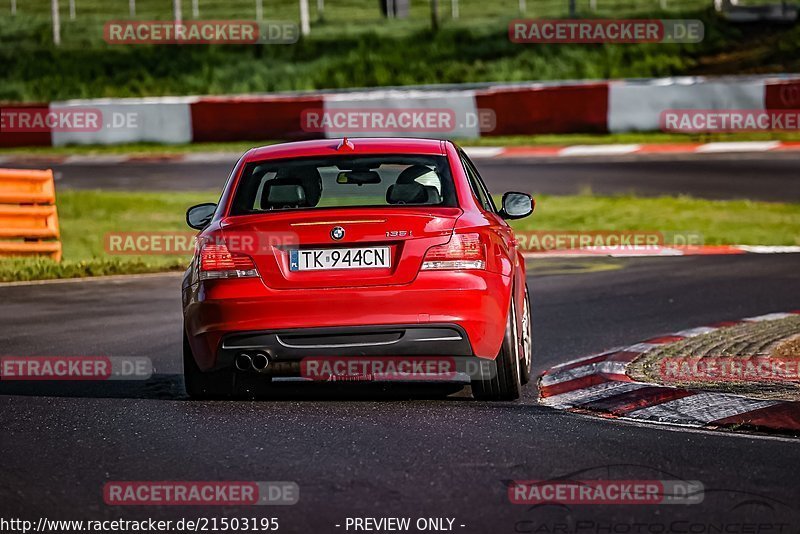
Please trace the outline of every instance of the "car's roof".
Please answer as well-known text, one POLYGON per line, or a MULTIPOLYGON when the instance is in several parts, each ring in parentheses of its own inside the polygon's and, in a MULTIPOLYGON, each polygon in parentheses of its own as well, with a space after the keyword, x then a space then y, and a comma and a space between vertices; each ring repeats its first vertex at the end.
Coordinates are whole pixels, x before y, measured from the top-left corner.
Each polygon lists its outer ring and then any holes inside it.
POLYGON ((283 143, 250 149, 244 156, 244 162, 249 162, 273 159, 338 155, 381 154, 436 155, 446 155, 445 141, 437 139, 403 138, 337 138, 283 143))

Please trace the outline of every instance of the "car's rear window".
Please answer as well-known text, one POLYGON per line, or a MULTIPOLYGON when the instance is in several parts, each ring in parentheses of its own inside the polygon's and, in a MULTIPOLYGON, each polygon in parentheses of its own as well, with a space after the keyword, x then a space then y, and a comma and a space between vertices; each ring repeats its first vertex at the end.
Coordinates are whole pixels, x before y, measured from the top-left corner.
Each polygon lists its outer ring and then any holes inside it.
POLYGON ((457 206, 456 194, 447 158, 443 156, 386 155, 382 156, 343 156, 320 158, 308 158, 254 162, 247 165, 235 192, 231 215, 239 215, 291 209, 309 209, 339 207, 386 207, 414 205, 425 206, 457 206))

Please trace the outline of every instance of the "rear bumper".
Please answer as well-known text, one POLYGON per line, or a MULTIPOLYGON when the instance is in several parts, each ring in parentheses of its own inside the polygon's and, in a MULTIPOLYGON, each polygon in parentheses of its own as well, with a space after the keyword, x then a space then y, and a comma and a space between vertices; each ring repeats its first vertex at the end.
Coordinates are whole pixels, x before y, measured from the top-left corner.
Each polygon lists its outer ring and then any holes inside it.
POLYGON ((266 287, 260 279, 236 279, 201 282, 184 288, 184 317, 188 339, 199 367, 204 370, 230 367, 237 350, 248 345, 271 351, 282 358, 297 359, 307 356, 400 356, 407 355, 496 357, 503 339, 511 290, 511 278, 482 271, 444 272, 422 272, 413 283, 408 285, 308 290, 276 290, 266 287), (348 342, 331 347, 313 345, 337 345, 329 342, 314 343, 313 335, 336 335, 348 342), (419 341, 419 339, 451 338, 438 341, 419 341))
POLYGON ((264 354, 270 362, 266 372, 272 375, 298 376, 302 361, 313 360, 335 362, 351 360, 369 361, 375 357, 382 359, 388 354, 411 361, 421 357, 473 357, 473 352, 465 331, 457 325, 394 325, 296 329, 276 331, 243 332, 225 335, 217 352, 217 367, 235 367, 235 357, 243 353, 249 355, 264 354))

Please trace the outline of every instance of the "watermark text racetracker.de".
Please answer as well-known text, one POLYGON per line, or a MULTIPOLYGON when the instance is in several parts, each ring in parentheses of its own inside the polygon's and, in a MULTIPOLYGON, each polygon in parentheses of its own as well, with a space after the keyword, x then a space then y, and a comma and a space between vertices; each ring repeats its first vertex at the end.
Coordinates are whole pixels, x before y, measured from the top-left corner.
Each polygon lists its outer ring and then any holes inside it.
POLYGON ((704 499, 703 484, 699 481, 667 480, 529 480, 511 482, 508 486, 508 499, 513 504, 524 504, 529 505, 546 503, 572 505, 642 505, 665 504, 700 504, 704 499))
POLYGON ((310 356, 302 359, 300 363, 300 377, 316 381, 449 381, 461 378, 489 378, 496 375, 496 365, 494 361, 475 358, 432 356, 389 356, 371 357, 367 356, 323 357, 310 356))
POLYGON ((108 255, 189 255, 204 245, 223 247, 230 253, 270 255, 287 246, 300 244, 298 233, 290 232, 228 231, 223 236, 197 237, 196 232, 168 231, 157 231, 155 232, 109 232, 104 235, 104 249, 108 255))
POLYGON ((291 481, 113 481, 105 484, 103 488, 103 499, 106 505, 111 506, 278 506, 294 505, 299 501, 300 493, 298 483, 291 481))
POLYGON ((146 357, 71 356, 0 356, 0 381, 48 381, 53 380, 76 381, 131 380, 147 380, 153 375, 153 368, 152 361, 146 357))
POLYGON ((743 382, 761 381, 768 382, 800 382, 800 356, 796 357, 755 356, 749 357, 723 355, 719 356, 709 355, 701 356, 683 356, 667 357, 660 360, 658 370, 660 379, 666 382, 678 382, 690 380, 743 382))
POLYGON ((703 40, 705 29, 702 21, 693 19, 653 19, 645 20, 607 19, 587 20, 571 19, 515 19, 509 24, 508 35, 511 42, 523 44, 576 44, 606 43, 619 44, 644 43, 698 43, 703 40))
POLYGON ((660 127, 662 131, 674 133, 712 133, 774 131, 800 131, 800 109, 765 110, 751 109, 719 109, 715 110, 703 109, 673 109, 663 111, 660 115, 660 127))
POLYGON ((116 111, 105 114, 98 108, 76 107, 51 108, 43 106, 0 108, 0 133, 39 133, 62 132, 97 132, 103 129, 134 129, 139 127, 140 120, 138 112, 126 112, 116 111))
POLYGON ((293 44, 298 41, 300 32, 297 23, 290 21, 268 21, 260 22, 249 20, 200 20, 179 22, 158 20, 138 21, 112 20, 104 25, 104 40, 111 45, 170 44, 179 44, 183 45, 204 44, 293 44))
POLYGON ((523 252, 541 253, 559 251, 592 250, 601 250, 611 252, 636 252, 659 251, 666 247, 679 247, 687 249, 704 245, 704 238, 702 234, 695 232, 676 232, 641 230, 538 230, 517 232, 516 237, 517 245, 523 252))
POLYGON ((322 133, 330 131, 345 133, 371 133, 375 134, 386 133, 449 133, 466 128, 476 128, 483 133, 492 132, 496 126, 496 113, 491 109, 479 109, 475 112, 450 108, 415 108, 365 107, 332 109, 312 108, 303 110, 301 117, 301 127, 304 131, 312 133, 322 133))

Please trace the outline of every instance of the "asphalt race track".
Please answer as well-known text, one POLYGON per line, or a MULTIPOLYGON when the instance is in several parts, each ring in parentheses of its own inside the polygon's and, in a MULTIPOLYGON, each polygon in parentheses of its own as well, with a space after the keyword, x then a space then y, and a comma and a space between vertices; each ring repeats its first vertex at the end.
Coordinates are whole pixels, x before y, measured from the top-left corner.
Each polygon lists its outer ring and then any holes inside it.
MULTIPOLYGON (((342 399, 337 392, 304 385, 278 399, 252 402, 188 401, 181 390, 179 277, 173 274, 127 279, 0 287, 0 317, 5 355, 77 355, 150 356, 158 373, 148 382, 0 384, 1 508, 6 516, 78 519, 278 516, 283 532, 343 532, 346 517, 453 517, 456 533, 668 532, 791 533, 800 528, 800 447, 795 439, 747 436, 638 425, 571 414, 538 406, 533 384, 519 403, 472 402, 465 391, 387 389, 345 383, 350 398, 342 399), (108 507, 103 502, 102 489, 105 482, 128 480, 212 480, 297 481, 301 502, 291 507, 206 508, 178 507, 108 507), (677 479, 700 481, 706 490, 703 503, 690 505, 586 506, 530 506, 509 504, 505 484, 509 481, 558 478, 677 479)), ((661 334, 721 320, 796 309, 800 292, 800 258, 795 255, 672 258, 539 260, 528 264, 534 309, 535 373, 568 359, 661 334)))
MULTIPOLYGON (((589 157, 527 159, 522 158, 478 159, 475 164, 494 192, 517 190, 541 194, 575 194, 589 190, 596 194, 634 193, 646 196, 685 194, 710 199, 743 199, 778 201, 800 201, 800 182, 797 178, 800 155, 789 152, 764 154, 649 155, 599 158, 589 157)), ((58 188, 141 190, 221 190, 235 161, 233 156, 231 160, 211 163, 171 162, 91 163, 53 164, 58 188)), ((43 168, 43 163, 29 163, 26 167, 43 168)))

